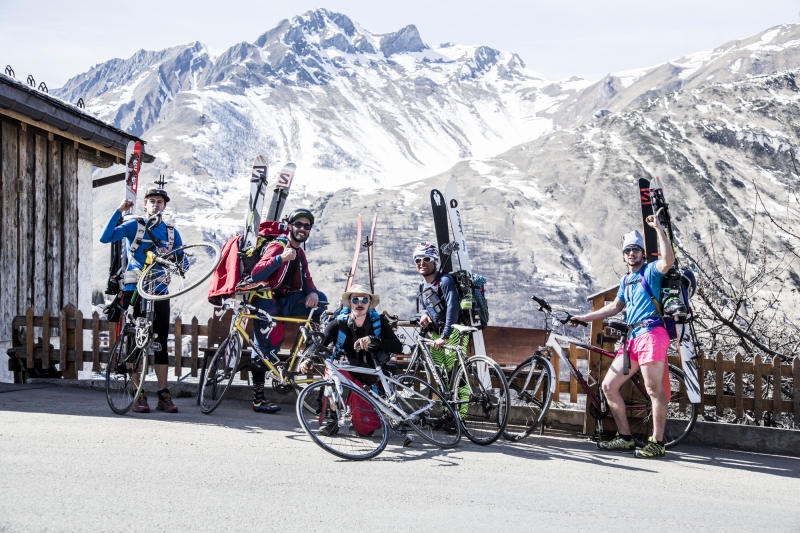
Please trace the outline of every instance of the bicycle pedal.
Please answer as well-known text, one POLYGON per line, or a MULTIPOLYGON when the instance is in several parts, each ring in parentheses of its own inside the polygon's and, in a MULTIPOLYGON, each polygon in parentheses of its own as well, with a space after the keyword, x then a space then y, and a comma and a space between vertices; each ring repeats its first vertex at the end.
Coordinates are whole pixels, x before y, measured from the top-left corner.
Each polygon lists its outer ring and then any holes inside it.
POLYGON ((414 438, 412 436, 408 435, 407 435, 404 441, 403 446, 403 447, 407 447, 413 443, 414 442, 414 438))

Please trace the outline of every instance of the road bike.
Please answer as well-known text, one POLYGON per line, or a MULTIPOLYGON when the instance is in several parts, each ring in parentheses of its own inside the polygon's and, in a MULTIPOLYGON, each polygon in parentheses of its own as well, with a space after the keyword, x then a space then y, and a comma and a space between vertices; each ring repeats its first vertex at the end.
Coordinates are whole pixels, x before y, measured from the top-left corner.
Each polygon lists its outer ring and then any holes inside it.
MULTIPOLYGON (((475 332, 476 328, 454 324, 453 328, 459 333, 459 341, 456 346, 446 344, 442 349, 453 353, 455 361, 452 368, 449 372, 443 367, 436 364, 429 350, 435 342, 425 337, 421 328, 415 334, 415 343, 405 375, 416 377, 436 385, 442 392, 446 402, 458 415, 458 421, 469 440, 480 445, 487 445, 496 441, 505 429, 509 419, 510 394, 507 380, 503 371, 497 363, 487 356, 478 355, 467 358, 461 347, 463 336, 475 332)), ((419 325, 418 318, 411 321, 411 325, 419 325)))
POLYGON ((395 365, 378 365, 374 368, 361 367, 335 362, 329 357, 323 357, 331 352, 317 344, 317 354, 322 353, 327 375, 323 380, 310 385, 301 392, 297 401, 297 416, 302 427, 315 443, 330 453, 347 460, 363 460, 375 457, 386 448, 389 431, 404 438, 404 447, 414 440, 407 432, 411 429, 426 441, 442 448, 456 447, 461 438, 461 426, 454 423, 455 412, 447 402, 441 401, 442 395, 433 385, 416 377, 406 375, 394 377, 395 365), (350 373, 374 376, 378 379, 374 386, 363 386, 350 373))
POLYGON ((276 317, 272 316, 249 303, 250 290, 224 300, 221 309, 217 314, 221 316, 228 310, 233 310, 230 331, 211 358, 205 356, 199 380, 198 403, 203 413, 210 414, 220 405, 230 387, 237 372, 248 366, 250 361, 241 362, 243 346, 249 346, 265 364, 267 369, 266 378, 270 380, 273 388, 282 394, 300 390, 309 384, 320 380, 324 372, 324 366, 320 364, 311 364, 305 378, 299 369, 302 363, 308 356, 302 348, 321 328, 319 322, 314 319, 315 310, 328 305, 328 302, 319 302, 316 308, 310 310, 307 318, 276 317), (300 329, 287 361, 273 363, 252 340, 247 331, 247 322, 252 319, 257 320, 266 326, 260 331, 266 335, 279 322, 301 324, 300 329))
POLYGON ((142 390, 148 371, 150 349, 154 341, 166 343, 168 339, 157 339, 153 332, 154 312, 154 301, 175 297, 194 289, 211 275, 219 263, 219 248, 210 242, 179 247, 174 250, 162 252, 147 251, 144 265, 130 304, 123 312, 118 337, 109 354, 108 362, 101 366, 101 373, 105 373, 105 386, 108 403, 113 412, 123 415, 129 411, 142 390), (134 305, 142 305, 136 300, 140 297, 144 299, 144 317, 134 317, 134 305))
MULTIPOLYGON (((596 395, 587 381, 592 377, 582 375, 564 352, 562 345, 570 344, 613 359, 615 354, 566 335, 561 335, 549 329, 551 324, 559 323, 565 326, 570 323, 587 324, 573 319, 572 315, 564 311, 564 318, 556 317, 550 305, 544 300, 533 296, 540 310, 545 316, 547 339, 545 346, 539 347, 533 355, 516 367, 509 378, 511 393, 511 420, 503 435, 508 440, 517 441, 529 435, 537 428, 542 426, 557 390, 558 379, 550 362, 551 352, 555 354, 568 369, 586 395, 590 413, 596 420, 596 439, 602 439, 602 420, 612 415, 600 386, 596 395)), ((691 432, 696 422, 698 406, 689 402, 683 371, 672 364, 668 364, 670 391, 664 436, 666 448, 673 448, 682 442, 691 432)), ((625 403, 626 414, 634 440, 639 447, 647 444, 648 437, 652 432, 652 404, 646 390, 641 372, 636 372, 621 390, 625 403)), ((623 329, 626 325, 614 323, 614 329, 623 329)))

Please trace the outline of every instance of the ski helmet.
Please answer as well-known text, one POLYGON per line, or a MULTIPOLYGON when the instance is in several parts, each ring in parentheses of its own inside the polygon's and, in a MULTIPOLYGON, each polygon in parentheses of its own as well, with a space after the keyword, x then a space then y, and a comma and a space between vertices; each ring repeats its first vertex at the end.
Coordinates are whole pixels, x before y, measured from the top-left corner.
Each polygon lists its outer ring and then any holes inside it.
POLYGON ((695 274, 687 268, 683 268, 681 271, 681 281, 685 290, 686 290, 689 298, 691 298, 694 294, 696 289, 697 283, 695 274))
POLYGON ((623 251, 629 248, 633 247, 637 247, 643 251, 644 251, 644 240, 641 234, 637 231, 633 231, 624 235, 622 249, 623 251))
POLYGON ((167 193, 164 189, 158 188, 151 188, 146 191, 144 197, 145 201, 149 196, 160 196, 164 199, 165 203, 169 203, 170 199, 167 193))
POLYGON ((314 216, 310 210, 303 208, 298 208, 291 212, 288 217, 288 221, 291 225, 294 221, 299 218, 307 218, 313 226, 315 221, 314 216))
POLYGON ((428 242, 424 242, 426 243, 421 243, 414 248, 413 257, 414 260, 421 257, 430 257, 434 261, 435 269, 438 270, 440 262, 440 256, 439 251, 437 246, 428 242))

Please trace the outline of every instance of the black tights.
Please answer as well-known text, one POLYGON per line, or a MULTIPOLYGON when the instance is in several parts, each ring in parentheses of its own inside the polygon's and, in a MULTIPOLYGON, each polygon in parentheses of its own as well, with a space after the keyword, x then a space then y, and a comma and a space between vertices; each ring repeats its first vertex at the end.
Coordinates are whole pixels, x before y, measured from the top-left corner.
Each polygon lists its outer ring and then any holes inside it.
MULTIPOLYGON (((167 342, 169 329, 170 311, 170 299, 153 301, 154 306, 153 329, 154 334, 157 335, 153 342, 155 365, 161 365, 169 364, 168 357, 167 342)), ((145 317, 146 301, 137 295, 134 310, 134 317, 145 317)), ((127 309, 130 304, 134 291, 125 291, 122 304, 123 308, 127 309)))

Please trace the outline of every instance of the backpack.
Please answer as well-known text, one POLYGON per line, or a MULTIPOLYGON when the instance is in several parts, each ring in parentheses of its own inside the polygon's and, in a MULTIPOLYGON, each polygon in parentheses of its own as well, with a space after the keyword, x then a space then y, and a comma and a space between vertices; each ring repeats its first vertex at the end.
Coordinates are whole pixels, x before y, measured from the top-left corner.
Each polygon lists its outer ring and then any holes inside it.
MULTIPOLYGON (((127 270, 129 257, 139 248, 143 240, 145 233, 149 232, 146 226, 146 220, 140 217, 136 217, 137 225, 137 231, 129 249, 127 254, 123 254, 121 242, 112 243, 112 259, 109 271, 109 276, 105 293, 111 295, 115 295, 120 292, 124 288, 125 282, 124 278, 127 270)), ((167 237, 168 241, 167 246, 168 250, 172 250, 174 245, 175 227, 165 223, 167 231, 167 237)), ((120 219, 118 225, 128 221, 132 218, 130 216, 120 219)), ((151 234, 151 240, 155 240, 151 234)), ((113 316, 117 319, 117 314, 113 316)))
POLYGON ((283 223, 276 221, 265 221, 260 223, 259 228, 256 248, 248 251, 240 251, 240 244, 242 244, 243 234, 237 234, 227 240, 222 250, 219 264, 210 279, 208 298, 209 303, 215 306, 220 306, 223 300, 235 294, 235 287, 243 277, 249 275, 253 268, 259 261, 268 243, 283 235, 287 234, 288 230, 283 223))
MULTIPOLYGON (((485 286, 486 280, 483 276, 471 273, 465 270, 460 270, 441 276, 449 276, 455 283, 458 295, 460 310, 459 321, 471 325, 479 330, 485 329, 488 325, 489 317, 488 304, 485 297, 485 286)), ((433 309, 437 308, 422 288, 424 283, 419 284, 419 295, 424 298, 433 309)), ((440 288, 437 286, 435 291, 438 298, 442 296, 440 288)))
MULTIPOLYGON (((365 437, 381 427, 381 420, 379 415, 370 403, 355 394, 349 394, 345 404, 350 407, 351 413, 351 421, 353 428, 359 436, 365 437)), ((358 388, 363 389, 363 383, 353 377, 348 371, 339 371, 346 377, 358 388)))
MULTIPOLYGON (((338 331, 337 340, 334 349, 333 356, 338 357, 344 354, 344 343, 346 339, 346 332, 347 324, 351 310, 348 308, 343 308, 337 312, 334 318, 338 323, 338 331)), ((372 324, 373 333, 376 337, 380 337, 381 333, 381 326, 380 315, 373 309, 368 309, 368 315, 372 324)))
MULTIPOLYGON (((670 340, 678 339, 676 323, 673 317, 663 317, 660 303, 655 297, 646 280, 645 275, 640 275, 641 286, 646 292, 650 298, 658 314, 658 318, 654 317, 645 319, 641 322, 644 327, 662 326, 667 330, 670 340)), ((623 279, 623 290, 629 286, 628 280, 631 275, 629 272, 623 279)))

